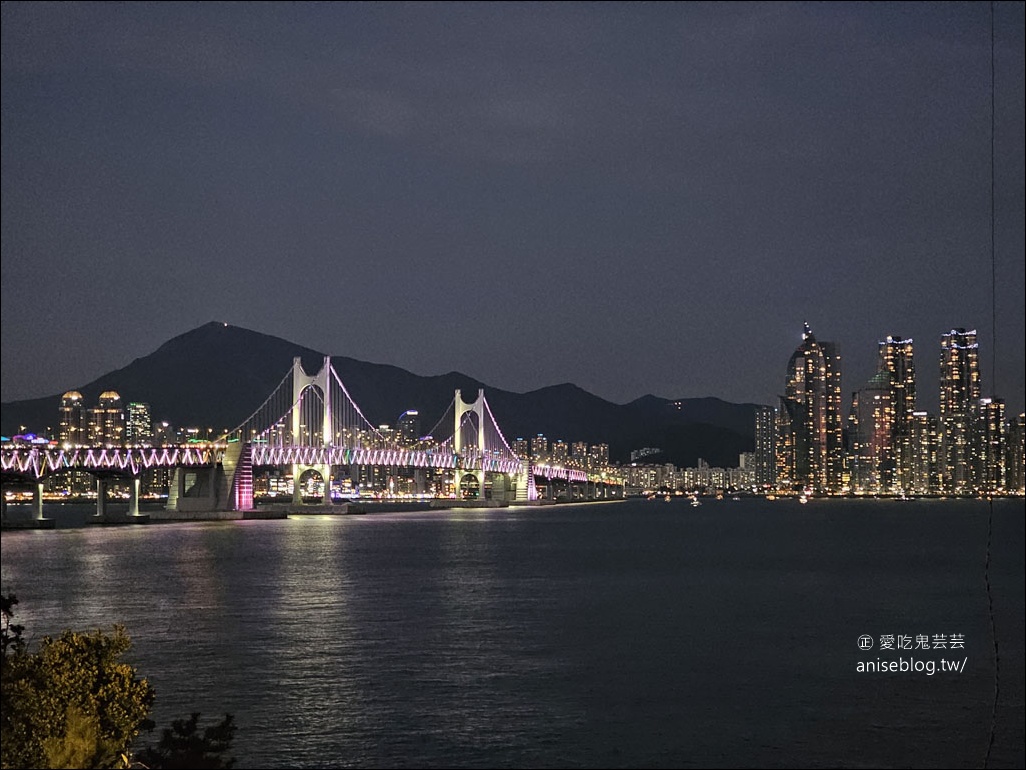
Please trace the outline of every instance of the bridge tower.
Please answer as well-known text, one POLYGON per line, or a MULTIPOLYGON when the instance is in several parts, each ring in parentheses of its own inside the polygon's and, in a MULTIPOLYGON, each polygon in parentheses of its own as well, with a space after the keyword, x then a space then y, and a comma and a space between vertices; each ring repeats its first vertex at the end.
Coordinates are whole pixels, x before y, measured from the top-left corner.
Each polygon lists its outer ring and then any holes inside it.
POLYGON ((454 450, 459 459, 457 467, 454 472, 454 488, 459 499, 462 480, 469 475, 477 479, 479 500, 484 498, 485 482, 485 473, 483 468, 473 468, 481 465, 480 460, 474 461, 466 456, 461 427, 464 414, 473 413, 477 416, 477 428, 478 432, 477 441, 478 458, 485 452, 485 429, 484 390, 479 388, 477 399, 473 402, 465 402, 462 397, 461 391, 458 387, 455 391, 454 405, 455 425, 453 441, 454 450))
MULTIPOLYGON (((292 370, 293 396, 293 404, 298 405, 301 396, 308 387, 316 387, 321 392, 323 403, 323 418, 320 438, 326 448, 332 444, 332 411, 330 382, 331 370, 330 356, 325 356, 321 369, 315 375, 308 375, 303 368, 301 357, 294 357, 292 370)), ((331 464, 309 465, 294 463, 292 467, 294 487, 293 504, 302 504, 300 477, 307 470, 312 469, 320 474, 324 482, 324 494, 322 502, 327 505, 332 503, 331 492, 331 464)), ((301 444, 300 436, 301 430, 301 415, 297 405, 292 411, 292 444, 301 444)))

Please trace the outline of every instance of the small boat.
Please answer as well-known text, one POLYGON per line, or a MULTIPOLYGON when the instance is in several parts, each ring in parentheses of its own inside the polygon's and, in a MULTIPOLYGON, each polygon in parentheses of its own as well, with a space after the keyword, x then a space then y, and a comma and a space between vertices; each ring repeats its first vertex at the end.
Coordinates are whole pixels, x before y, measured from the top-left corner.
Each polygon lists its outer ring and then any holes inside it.
POLYGON ((697 495, 692 495, 690 501, 690 505, 693 507, 698 507, 703 503, 698 499, 697 495))

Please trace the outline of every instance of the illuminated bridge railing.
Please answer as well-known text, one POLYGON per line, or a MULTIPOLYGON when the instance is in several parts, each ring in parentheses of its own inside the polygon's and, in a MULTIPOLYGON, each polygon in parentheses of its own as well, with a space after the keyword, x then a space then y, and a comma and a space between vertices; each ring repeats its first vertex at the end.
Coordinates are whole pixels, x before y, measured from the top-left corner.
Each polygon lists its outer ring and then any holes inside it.
POLYGON ((145 470, 155 468, 171 468, 181 466, 211 466, 221 461, 225 447, 219 445, 185 446, 146 448, 88 448, 54 449, 7 447, 0 448, 0 470, 4 475, 38 479, 69 470, 121 473, 135 476, 145 470))
POLYGON ((535 476, 550 479, 555 479, 582 482, 587 482, 589 478, 588 474, 582 470, 559 466, 539 465, 533 465, 532 469, 535 476))
MULTIPOLYGON (((147 448, 89 448, 53 449, 34 447, 3 447, 0 451, 0 468, 5 476, 27 479, 39 479, 70 470, 117 473, 136 476, 148 469, 161 468, 212 466, 222 461, 226 446, 218 444, 147 448)), ((253 466, 298 465, 352 465, 477 470, 496 473, 520 474, 524 468, 520 460, 471 448, 459 456, 445 450, 386 449, 253 444, 251 457, 253 466)), ((536 465, 531 468, 537 477, 584 482, 590 478, 583 470, 547 465, 536 465)))
POLYGON ((295 445, 277 446, 256 443, 251 446, 251 457, 253 466, 268 466, 294 464, 307 465, 356 465, 451 469, 481 469, 490 472, 517 474, 522 470, 521 462, 474 451, 465 452, 461 458, 448 451, 421 450, 392 448, 388 449, 306 446, 295 445))

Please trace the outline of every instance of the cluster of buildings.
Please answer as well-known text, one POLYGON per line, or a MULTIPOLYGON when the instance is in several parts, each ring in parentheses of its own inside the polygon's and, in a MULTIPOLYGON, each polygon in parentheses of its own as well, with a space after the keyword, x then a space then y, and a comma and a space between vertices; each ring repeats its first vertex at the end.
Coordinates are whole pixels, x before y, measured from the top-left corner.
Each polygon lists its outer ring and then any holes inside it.
POLYGON ((550 441, 541 433, 530 439, 518 438, 514 441, 512 449, 519 458, 530 459, 533 465, 565 467, 596 473, 609 470, 609 444, 601 443, 588 446, 586 442, 567 442, 561 439, 550 441))
MULTIPOLYGON (((712 468, 701 459, 693 469, 636 462, 657 450, 644 448, 633 451, 630 465, 611 465, 608 445, 547 439, 544 435, 514 440, 513 452, 537 466, 561 466, 614 476, 629 488, 698 491, 722 490, 791 493, 916 496, 1024 494, 1026 415, 1006 416, 1004 400, 982 396, 977 333, 959 328, 940 335, 940 414, 918 410, 913 340, 891 335, 879 343, 878 368, 865 384, 843 400, 840 353, 834 343, 818 340, 806 323, 802 342, 789 359, 783 393, 777 406, 758 407, 755 417, 755 451, 741 454, 737 468, 712 468)), ((78 390, 62 395, 56 439, 59 446, 163 446, 213 438, 212 431, 195 428, 176 429, 167 423, 154 421, 148 403, 123 403, 117 391, 103 391, 95 405, 87 405, 78 390)), ((380 426, 383 435, 401 445, 412 446, 423 440, 418 412, 411 410, 401 415, 395 426, 380 426)), ((62 483, 71 492, 83 491, 90 479, 80 472, 62 483)), ((397 482, 362 476, 353 483, 389 487, 397 482)), ((275 493, 270 487, 287 479, 269 478, 267 493, 275 493)), ((359 473, 381 475, 381 468, 359 473)), ((158 488, 168 480, 154 479, 158 488)))
POLYGON ((87 406, 81 393, 77 391, 69 391, 62 396, 59 409, 59 418, 56 438, 58 445, 65 448, 82 447, 139 447, 177 445, 193 440, 210 439, 213 435, 213 429, 204 430, 196 427, 176 428, 166 421, 154 421, 149 403, 129 401, 126 405, 117 391, 109 390, 101 393, 96 406, 87 406))
POLYGON ((809 491, 824 494, 887 495, 989 495, 1024 493, 1024 414, 1008 418, 1003 399, 982 397, 977 334, 959 327, 940 336, 940 414, 917 410, 913 340, 891 335, 879 343, 878 369, 863 387, 853 392, 847 404, 842 400, 840 354, 835 344, 818 340, 806 324, 802 342, 788 362, 784 393, 776 407, 761 407, 756 416, 755 476, 758 488, 784 492, 809 491))

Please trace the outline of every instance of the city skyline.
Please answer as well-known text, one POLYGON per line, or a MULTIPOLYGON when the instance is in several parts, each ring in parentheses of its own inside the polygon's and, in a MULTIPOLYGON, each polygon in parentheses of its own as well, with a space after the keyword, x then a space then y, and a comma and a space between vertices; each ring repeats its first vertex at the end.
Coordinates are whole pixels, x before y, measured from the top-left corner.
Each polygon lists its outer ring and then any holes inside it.
MULTIPOLYGON (((150 351, 153 345, 213 317, 327 351, 429 375, 455 370, 521 393, 567 380, 617 404, 651 393, 667 398, 717 396, 736 403, 773 403, 803 322, 840 347, 846 395, 874 375, 877 341, 898 334, 926 352, 950 328, 978 329, 983 395, 1004 398, 1013 412, 1023 409, 1023 6, 995 3, 995 201, 997 350, 990 325, 990 16, 986 4, 513 6, 464 5, 194 6, 164 4, 120 6, 3 4, 2 397, 5 402, 73 389, 150 351)), ((935 411, 937 366, 919 354, 920 407, 935 411)))
MULTIPOLYGON (((847 418, 840 384, 841 358, 834 343, 817 338, 806 323, 802 342, 789 358, 784 392, 777 406, 758 406, 751 415, 754 444, 740 452, 731 488, 785 493, 878 495, 999 494, 1022 492, 1024 416, 1008 413, 1003 399, 982 397, 977 331, 956 328, 941 336, 941 382, 939 415, 920 410, 916 404, 917 380, 913 340, 889 335, 878 343, 878 372, 852 394, 847 418)), ((309 445, 315 436, 326 445, 356 440, 355 446, 428 448, 451 439, 423 435, 419 408, 404 409, 394 424, 370 424, 339 379, 328 356, 316 376, 304 371, 301 357, 293 357, 292 380, 284 379, 247 420, 266 426, 260 430, 228 430, 215 441, 309 445), (334 418, 328 405, 338 403, 348 417, 334 418), (311 384, 319 389, 312 401, 302 394, 311 384), (346 427, 336 421, 357 418, 363 422, 346 427)), ((126 401, 109 386, 98 397, 98 406, 89 407, 80 391, 68 391, 61 396, 57 433, 47 433, 52 448, 145 447, 183 444, 190 433, 202 440, 202 429, 155 421, 148 402, 126 401)), ((555 467, 592 468, 596 449, 608 466, 610 434, 591 444, 572 434, 519 436, 510 443, 494 423, 494 440, 518 458, 555 467)), ((676 478, 676 466, 664 457, 654 464, 634 462, 664 450, 635 440, 631 446, 620 446, 616 465, 626 467, 626 452, 641 478, 676 478)), ((483 440, 477 429, 458 418, 454 447, 459 453, 461 431, 470 430, 463 439, 476 445, 483 440)), ((196 332, 212 331, 217 340, 228 340, 227 324, 209 324, 196 332)), ((706 464, 699 444, 697 466, 706 464)), ((445 432, 444 416, 435 427, 445 432)), ((464 403, 457 388, 455 404, 464 403)), ((207 428, 207 441, 216 439, 207 428)), ((13 445, 26 442, 18 435, 13 445)))

